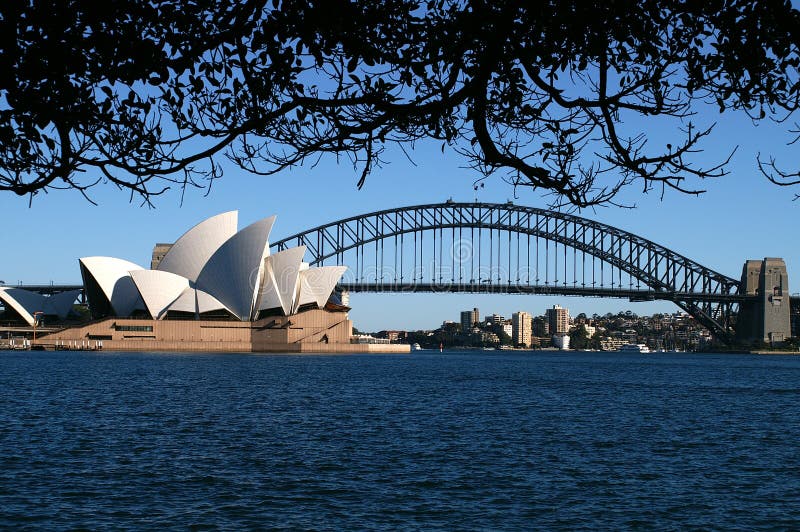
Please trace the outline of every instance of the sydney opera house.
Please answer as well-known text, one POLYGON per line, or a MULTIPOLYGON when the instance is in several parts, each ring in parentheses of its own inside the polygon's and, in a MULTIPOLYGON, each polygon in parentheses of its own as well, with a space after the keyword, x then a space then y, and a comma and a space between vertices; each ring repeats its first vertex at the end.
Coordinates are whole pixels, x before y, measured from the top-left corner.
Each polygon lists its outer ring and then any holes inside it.
MULTIPOLYGON (((55 345, 70 345, 75 342, 102 342, 104 349, 136 350, 326 352, 375 351, 389 346, 350 344, 352 325, 347 316, 347 307, 332 299, 336 285, 346 270, 344 266, 311 267, 303 261, 305 247, 301 246, 270 254, 268 238, 276 217, 265 218, 237 231, 238 212, 230 211, 210 218, 193 227, 172 244, 156 244, 150 270, 124 259, 101 256, 79 258, 80 270, 92 320, 48 335, 40 340, 55 345)), ((76 291, 48 297, 18 289, 0 287, 0 302, 31 325, 38 314, 53 315, 62 319, 66 317, 78 295, 76 291)))

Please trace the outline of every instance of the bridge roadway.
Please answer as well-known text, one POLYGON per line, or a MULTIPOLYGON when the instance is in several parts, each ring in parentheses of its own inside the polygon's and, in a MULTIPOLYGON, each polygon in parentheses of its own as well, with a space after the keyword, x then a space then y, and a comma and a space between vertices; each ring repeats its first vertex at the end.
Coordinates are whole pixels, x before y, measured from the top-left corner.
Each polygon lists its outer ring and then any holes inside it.
MULTIPOLYGON (((717 294, 595 287, 514 284, 510 283, 454 283, 450 282, 432 283, 422 283, 362 282, 350 283, 344 282, 339 284, 338 288, 356 293, 366 292, 373 293, 474 293, 497 294, 538 295, 556 295, 626 299, 636 302, 661 300, 670 301, 723 301, 733 303, 741 303, 753 297, 736 294, 717 294)), ((83 285, 61 284, 32 284, 30 285, 2 285, 9 288, 18 288, 47 295, 72 290, 83 290, 83 285)), ((800 294, 791 295, 791 305, 795 308, 800 308, 800 294)))
MULTIPOLYGON (((628 299, 632 301, 653 301, 657 300, 678 301, 706 301, 740 303, 748 300, 751 296, 731 294, 685 293, 680 292, 596 287, 567 286, 488 283, 407 283, 375 282, 345 283, 339 283, 338 288, 352 292, 391 293, 395 292, 434 293, 474 293, 536 295, 560 295, 584 297, 617 298, 628 299)), ((800 303, 800 296, 797 296, 798 303, 800 303)))

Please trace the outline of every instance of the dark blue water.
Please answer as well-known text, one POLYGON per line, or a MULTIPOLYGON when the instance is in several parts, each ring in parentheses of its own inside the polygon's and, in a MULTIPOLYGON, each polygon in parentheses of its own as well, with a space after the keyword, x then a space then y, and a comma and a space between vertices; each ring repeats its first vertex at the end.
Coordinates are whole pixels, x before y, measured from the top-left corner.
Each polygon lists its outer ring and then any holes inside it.
POLYGON ((313 356, 21 353, 1 352, 0 357, 0 528, 113 528, 460 529, 800 529, 800 357, 679 355, 444 353, 391 356, 313 356))

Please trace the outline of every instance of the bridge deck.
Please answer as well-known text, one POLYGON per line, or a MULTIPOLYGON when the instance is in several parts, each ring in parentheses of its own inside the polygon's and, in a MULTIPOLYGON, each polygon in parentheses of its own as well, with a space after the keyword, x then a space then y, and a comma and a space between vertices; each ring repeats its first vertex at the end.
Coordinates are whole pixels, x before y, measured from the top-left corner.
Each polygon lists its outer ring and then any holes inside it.
MULTIPOLYGON (((677 300, 741 302, 752 297, 735 294, 714 294, 692 293, 602 287, 576 286, 535 285, 504 283, 454 283, 450 282, 426 283, 360 282, 362 283, 340 283, 338 288, 358 293, 363 292, 385 293, 396 292, 419 293, 479 293, 545 295, 560 295, 584 297, 617 298, 628 299, 634 301, 677 300)), ((49 294, 83 289, 82 285, 30 285, 8 286, 44 294, 49 294)), ((800 304, 800 295, 791 296, 792 304, 800 304)))
MULTIPOLYGON (((429 293, 482 293, 505 294, 555 295, 628 299, 632 301, 678 300, 741 302, 752 297, 735 294, 718 294, 688 293, 662 291, 596 287, 515 284, 503 283, 395 283, 389 282, 363 283, 340 283, 338 288, 358 293, 363 292, 386 293, 394 292, 429 293)), ((65 285, 38 284, 32 285, 5 286, 46 294, 83 289, 83 285, 65 285)), ((790 296, 792 305, 800 307, 800 294, 790 296)))
POLYGON ((691 293, 615 288, 542 285, 524 285, 481 283, 368 283, 340 283, 339 288, 353 292, 389 293, 391 292, 468 293, 507 294, 530 295, 560 295, 584 297, 621 298, 633 301, 649 301, 660 300, 677 301, 690 300, 694 301, 737 302, 747 301, 751 297, 735 294, 713 294, 691 293))

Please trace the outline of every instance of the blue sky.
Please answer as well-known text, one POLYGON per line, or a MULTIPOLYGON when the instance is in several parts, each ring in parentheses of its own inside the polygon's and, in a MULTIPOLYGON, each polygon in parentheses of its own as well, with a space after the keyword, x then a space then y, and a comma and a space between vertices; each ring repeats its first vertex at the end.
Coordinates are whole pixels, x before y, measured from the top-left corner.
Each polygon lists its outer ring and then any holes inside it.
MULTIPOLYGON (((372 173, 362 190, 355 189, 359 174, 349 163, 326 160, 314 167, 300 167, 272 177, 253 176, 230 166, 206 198, 204 190, 188 190, 181 207, 177 190, 155 200, 155 210, 128 201, 130 195, 104 184, 90 193, 100 205, 92 206, 74 191, 55 191, 37 196, 29 208, 28 198, 2 194, 4 250, 0 264, 0 279, 8 283, 79 283, 78 257, 109 254, 147 266, 154 242, 172 242, 188 228, 207 217, 228 210, 239 210, 240 227, 265 216, 277 214, 272 240, 340 218, 381 209, 447 200, 501 202, 512 199, 518 204, 544 208, 546 200, 527 189, 514 190, 498 178, 490 178, 481 191, 473 191, 474 172, 464 168, 466 161, 449 149, 443 155, 438 144, 422 143, 412 153, 414 165, 398 150, 387 153, 388 164, 372 173)), ((791 292, 800 292, 800 239, 796 223, 800 214, 800 201, 791 201, 800 190, 773 186, 757 172, 755 153, 774 154, 787 165, 797 160, 795 147, 785 145, 791 139, 782 128, 764 124, 755 126, 744 116, 721 117, 710 110, 700 121, 719 121, 718 130, 695 160, 699 163, 720 162, 734 145, 739 145, 726 177, 697 184, 709 191, 697 198, 669 191, 662 201, 658 192, 641 195, 641 186, 633 185, 622 198, 637 205, 636 209, 600 208, 580 212, 580 216, 595 219, 646 237, 727 275, 738 277, 745 259, 778 256, 787 260, 791 292)), ((353 294, 351 318, 360 330, 436 328, 444 320, 457 320, 460 310, 479 307, 482 316, 494 312, 508 316, 521 309, 538 315, 554 303, 567 307, 573 312, 602 313, 629 309, 640 314, 678 310, 669 303, 631 303, 625 300, 565 297, 474 295, 387 294, 353 294)), ((665 132, 654 132, 653 141, 665 132)))

